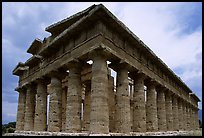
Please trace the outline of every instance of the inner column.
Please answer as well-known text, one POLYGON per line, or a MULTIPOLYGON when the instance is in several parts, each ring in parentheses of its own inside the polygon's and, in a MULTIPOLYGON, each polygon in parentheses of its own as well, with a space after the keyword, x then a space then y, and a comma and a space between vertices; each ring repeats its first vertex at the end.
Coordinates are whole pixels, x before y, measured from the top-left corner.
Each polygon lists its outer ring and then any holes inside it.
POLYGON ((103 55, 102 51, 94 51, 92 54, 92 58, 93 62, 92 67, 91 89, 91 104, 90 123, 90 133, 93 133, 98 134, 102 133, 106 134, 109 133, 109 117, 108 98, 108 71, 106 59, 106 55, 103 55))
POLYGON ((85 84, 85 92, 84 105, 83 120, 83 131, 89 132, 87 131, 89 131, 90 123, 90 116, 91 106, 90 108, 91 104, 91 84, 88 80, 85 84))

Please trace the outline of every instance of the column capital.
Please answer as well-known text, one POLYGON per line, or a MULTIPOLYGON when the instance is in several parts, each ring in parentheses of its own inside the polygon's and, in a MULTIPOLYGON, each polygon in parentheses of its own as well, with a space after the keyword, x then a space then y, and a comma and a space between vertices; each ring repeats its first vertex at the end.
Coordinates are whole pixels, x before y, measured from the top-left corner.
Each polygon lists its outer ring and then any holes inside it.
POLYGON ((47 77, 41 77, 39 78, 38 78, 33 82, 37 83, 41 83, 47 85, 50 83, 50 79, 47 77))
POLYGON ((91 51, 88 53, 88 57, 93 60, 96 58, 100 58, 107 59, 108 57, 108 55, 106 51, 105 52, 105 48, 101 48, 103 47, 96 49, 95 49, 91 51))
POLYGON ((15 88, 15 92, 16 91, 20 93, 21 92, 25 92, 26 91, 25 86, 19 86, 15 88))
POLYGON ((67 72, 61 72, 58 70, 53 70, 49 72, 47 76, 50 77, 55 77, 61 80, 65 78, 68 74, 67 72))
POLYGON ((82 66, 80 65, 85 64, 83 62, 78 59, 74 58, 74 59, 66 64, 66 67, 67 65, 68 69, 73 68, 77 68, 81 69, 82 66))
POLYGON ((130 72, 129 74, 129 78, 130 76, 133 80, 138 79, 142 79, 143 80, 147 78, 146 74, 145 74, 140 70, 138 71, 130 72))
POLYGON ((151 86, 155 86, 155 87, 159 85, 159 84, 155 79, 149 78, 151 79, 146 79, 145 82, 146 85, 151 86))

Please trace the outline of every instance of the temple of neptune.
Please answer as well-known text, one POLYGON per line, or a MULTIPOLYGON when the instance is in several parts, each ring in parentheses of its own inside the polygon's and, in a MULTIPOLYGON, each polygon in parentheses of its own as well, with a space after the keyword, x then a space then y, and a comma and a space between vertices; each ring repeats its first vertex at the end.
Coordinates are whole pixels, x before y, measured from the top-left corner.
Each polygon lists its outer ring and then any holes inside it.
POLYGON ((31 44, 27 52, 33 55, 25 63, 19 62, 13 71, 13 74, 19 76, 19 80, 18 85, 15 90, 19 92, 16 126, 16 132, 26 131, 76 133, 100 134, 119 133, 129 134, 135 132, 145 133, 152 132, 185 131, 199 129, 198 112, 198 103, 200 100, 184 82, 134 34, 105 7, 101 4, 94 5, 72 16, 61 21, 48 26, 45 30, 52 34, 43 40, 36 38, 31 44), (113 71, 117 75, 110 75, 113 71))

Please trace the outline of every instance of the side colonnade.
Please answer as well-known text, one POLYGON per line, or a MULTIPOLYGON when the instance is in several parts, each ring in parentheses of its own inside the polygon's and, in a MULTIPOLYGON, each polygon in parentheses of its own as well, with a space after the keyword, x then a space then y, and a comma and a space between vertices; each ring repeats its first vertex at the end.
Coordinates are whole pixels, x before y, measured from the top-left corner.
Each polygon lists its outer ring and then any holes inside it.
POLYGON ((83 132, 105 134, 112 132, 120 133, 141 132, 174 131, 178 131, 193 130, 198 128, 198 108, 191 104, 190 98, 191 94, 189 92, 189 98, 184 98, 158 83, 152 78, 137 69, 129 71, 129 64, 122 61, 109 65, 107 63, 108 59, 105 52, 102 50, 95 50, 90 54, 90 58, 93 62, 89 74, 90 79, 82 80, 83 62, 78 60, 72 61, 66 64, 66 70, 63 72, 55 69, 48 74, 32 82, 29 82, 23 86, 16 89, 19 93, 17 117, 16 127, 16 131, 44 131, 57 132, 78 133, 83 132), (114 89, 114 79, 110 74, 110 66, 116 71, 116 89, 114 89), (130 79, 132 79, 132 85, 128 84, 130 79), (49 111, 47 108, 49 102, 49 111), (66 77, 67 81, 63 82, 66 77), (65 83, 66 87, 63 86, 65 83))

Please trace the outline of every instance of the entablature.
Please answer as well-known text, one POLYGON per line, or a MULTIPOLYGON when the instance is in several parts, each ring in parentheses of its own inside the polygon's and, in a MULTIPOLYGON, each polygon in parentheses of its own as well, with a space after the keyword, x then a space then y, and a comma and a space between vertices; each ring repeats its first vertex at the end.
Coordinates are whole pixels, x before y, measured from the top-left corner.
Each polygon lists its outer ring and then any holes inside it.
POLYGON ((43 42, 41 40, 37 38, 32 42, 32 43, 28 50, 27 49, 27 53, 31 53, 33 55, 37 54, 42 47, 43 42))
POLYGON ((13 75, 15 75, 19 76, 23 75, 23 74, 26 69, 27 71, 29 67, 24 64, 25 63, 19 62, 17 66, 15 67, 13 71, 13 75))

